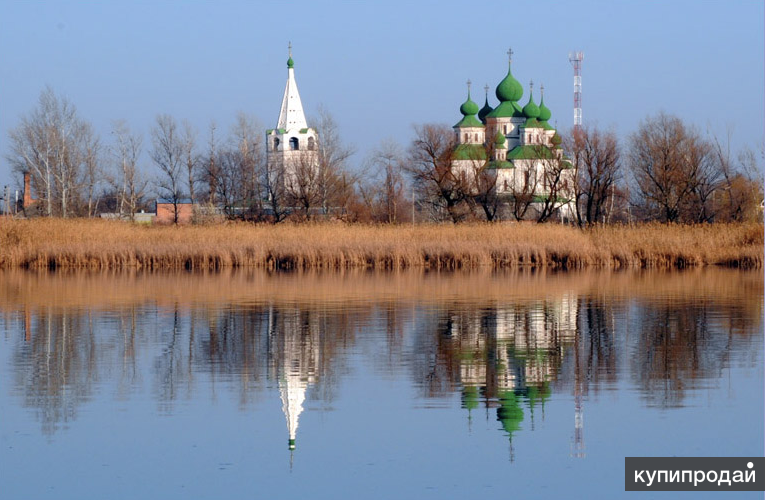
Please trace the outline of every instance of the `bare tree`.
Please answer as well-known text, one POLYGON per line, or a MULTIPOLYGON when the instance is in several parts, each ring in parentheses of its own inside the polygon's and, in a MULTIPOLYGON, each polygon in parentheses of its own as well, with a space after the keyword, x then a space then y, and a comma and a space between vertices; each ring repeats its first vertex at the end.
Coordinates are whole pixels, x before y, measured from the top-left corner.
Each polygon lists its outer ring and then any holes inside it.
POLYGON ((708 200, 716 188, 716 174, 712 168, 710 146, 692 129, 687 127, 679 118, 660 113, 655 117, 643 121, 637 131, 630 136, 628 162, 634 181, 635 204, 647 218, 657 218, 667 222, 708 220, 708 200))
POLYGON ((179 205, 184 196, 183 185, 183 142, 178 130, 177 123, 171 115, 163 114, 156 117, 156 124, 151 131, 153 150, 149 153, 152 159, 161 171, 157 184, 161 195, 170 201, 173 206, 173 223, 177 225, 179 216, 179 205))
POLYGON ((40 93, 37 107, 28 115, 22 118, 20 125, 10 131, 11 152, 7 157, 14 170, 18 173, 29 172, 35 189, 45 205, 45 213, 49 216, 58 214, 65 218, 70 214, 79 194, 87 161, 96 158, 98 141, 89 123, 79 117, 74 106, 65 98, 59 98, 49 86, 40 93))
POLYGON ((475 157, 469 161, 471 167, 466 180, 471 202, 481 208, 487 221, 491 222, 496 220, 500 206, 500 197, 498 193, 498 175, 497 168, 500 166, 492 160, 496 146, 494 141, 490 141, 480 149, 476 149, 475 157))
POLYGON ((218 150, 218 141, 216 137, 216 133, 217 127, 215 122, 211 121, 208 128, 209 132, 207 154, 203 161, 200 163, 202 171, 201 175, 202 181, 207 187, 207 202, 212 205, 216 205, 218 185, 220 176, 220 166, 217 160, 218 150))
POLYGON ((545 145, 535 145, 534 148, 538 163, 538 171, 541 177, 541 190, 538 194, 537 198, 540 204, 540 208, 538 212, 537 222, 546 222, 563 206, 569 203, 573 197, 574 172, 571 164, 564 158, 561 149, 549 148, 545 145))
POLYGON ((147 183, 138 169, 138 162, 142 149, 142 137, 132 132, 124 121, 118 121, 113 124, 113 133, 116 142, 111 149, 111 153, 116 171, 116 176, 112 177, 112 184, 117 192, 117 208, 121 217, 129 216, 133 220, 139 203, 144 195, 147 183))
POLYGON ((620 178, 621 159, 617 137, 614 132, 604 132, 594 127, 576 127, 565 141, 565 149, 569 155, 575 172, 574 195, 577 222, 579 226, 589 225, 604 221, 612 203, 616 185, 620 178))
POLYGON ((323 200, 323 186, 320 180, 320 172, 317 161, 317 154, 313 151, 295 151, 284 168, 284 174, 285 191, 290 204, 295 208, 299 208, 305 220, 310 220, 313 210, 321 205, 323 200))
POLYGON ((65 99, 61 99, 58 104, 53 106, 55 142, 57 146, 54 151, 53 174, 55 188, 58 198, 60 209, 60 215, 65 218, 69 215, 69 211, 71 198, 77 194, 77 185, 80 178, 82 164, 86 155, 83 149, 83 144, 92 134, 90 125, 80 120, 77 116, 75 107, 65 99))
POLYGON ((688 169, 690 177, 691 195, 683 207, 686 220, 690 222, 712 222, 716 215, 716 208, 713 203, 714 194, 723 187, 723 173, 718 167, 711 143, 694 132, 689 135, 684 148, 684 159, 688 164, 688 169))
POLYGON ((87 217, 93 217, 97 211, 98 206, 101 193, 99 191, 104 178, 104 173, 101 167, 102 154, 100 141, 92 132, 88 126, 84 134, 83 143, 83 150, 84 182, 87 193, 87 217))
POLYGON ((260 168, 259 181, 269 207, 271 220, 274 224, 284 221, 289 214, 288 201, 287 203, 288 196, 286 191, 284 166, 275 162, 271 163, 263 161, 260 168))
POLYGON ((444 125, 427 124, 415 127, 416 136, 409 148, 406 170, 410 175, 423 203, 428 204, 436 211, 444 210, 454 223, 461 222, 470 212, 466 206, 467 190, 462 180, 453 168, 454 153, 457 145, 457 140, 452 130, 444 125))
MULTIPOLYGON (((55 97, 49 87, 41 95, 39 101, 39 107, 29 115, 22 118, 21 124, 9 133, 11 144, 11 153, 7 158, 14 170, 19 173, 30 172, 31 181, 46 207, 45 211, 48 216, 53 216, 53 166, 55 159, 54 150, 56 146, 52 113, 48 108, 51 104, 50 97, 55 97)), ((26 211, 30 207, 24 207, 26 211)))
POLYGON ((219 203, 223 204, 223 209, 227 216, 231 218, 241 214, 242 187, 241 182, 241 160, 239 151, 231 148, 223 148, 217 151, 214 160, 217 172, 215 183, 215 196, 219 203))
POLYGON ((392 141, 385 141, 372 152, 367 162, 367 174, 364 182, 359 182, 359 191, 362 199, 368 209, 372 219, 379 222, 396 223, 400 221, 402 208, 405 203, 403 169, 403 155, 398 145, 392 141))
POLYGON ((196 150, 196 141, 197 133, 189 121, 184 121, 183 126, 183 133, 181 139, 183 159, 185 167, 185 172, 187 179, 189 198, 192 205, 197 201, 196 198, 195 188, 197 183, 199 159, 196 150))
POLYGON ((322 106, 319 110, 319 114, 316 127, 318 134, 318 146, 316 184, 316 194, 323 213, 327 215, 332 206, 337 207, 338 203, 349 196, 349 181, 350 175, 346 167, 347 159, 355 153, 353 148, 344 144, 340 136, 336 122, 327 109, 322 106))
POLYGON ((240 191, 237 197, 241 209, 251 215, 261 213, 263 208, 264 193, 262 191, 262 186, 259 182, 259 172, 265 162, 261 128, 252 117, 240 112, 237 116, 236 122, 232 129, 229 142, 231 147, 237 150, 240 163, 239 168, 239 185, 240 191))
MULTIPOLYGON (((717 219, 725 221, 735 221, 754 220, 758 219, 759 205, 763 198, 762 167, 758 165, 757 154, 747 147, 738 153, 737 161, 733 159, 730 147, 732 130, 728 129, 726 140, 722 142, 717 136, 713 136, 713 153, 718 169, 723 177, 721 189, 713 195, 717 219)), ((765 157, 765 153, 760 152, 760 158, 765 157)))
POLYGON ((513 180, 509 184, 507 191, 509 192, 509 202, 510 210, 515 220, 519 221, 524 220, 529 209, 535 201, 538 192, 539 178, 535 168, 524 168, 516 167, 513 171, 513 180))

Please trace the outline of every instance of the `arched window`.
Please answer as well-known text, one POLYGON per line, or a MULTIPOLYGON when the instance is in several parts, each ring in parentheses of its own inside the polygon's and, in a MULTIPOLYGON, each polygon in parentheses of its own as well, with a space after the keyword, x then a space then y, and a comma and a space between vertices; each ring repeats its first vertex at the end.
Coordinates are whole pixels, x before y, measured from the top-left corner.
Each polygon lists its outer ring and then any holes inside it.
POLYGON ((309 137, 308 140, 308 150, 309 150, 313 151, 315 146, 315 142, 313 137, 309 137))
POLYGON ((298 138, 294 137, 292 137, 289 142, 291 150, 299 150, 299 142, 298 138))
POLYGON ((504 125, 504 133, 506 136, 507 132, 507 125, 504 125))
POLYGON ((277 151, 280 144, 280 140, 278 138, 274 138, 273 149, 275 151, 277 151))
POLYGON ((464 135, 464 141, 466 144, 469 140, 468 137, 469 137, 467 133, 465 134, 464 135))
POLYGON ((479 139, 478 134, 478 133, 473 134, 475 135, 475 140, 477 143, 479 139))
POLYGON ((507 178, 506 180, 505 178, 503 188, 504 186, 504 191, 508 191, 509 189, 509 184, 507 178))

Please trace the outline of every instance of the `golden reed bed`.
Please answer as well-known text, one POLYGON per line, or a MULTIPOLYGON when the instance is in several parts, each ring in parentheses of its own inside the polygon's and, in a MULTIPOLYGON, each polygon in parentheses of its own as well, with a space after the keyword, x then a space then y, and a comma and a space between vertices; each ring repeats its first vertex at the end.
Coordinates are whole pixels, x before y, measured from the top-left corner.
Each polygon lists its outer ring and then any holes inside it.
POLYGON ((763 257, 763 226, 759 224, 672 226, 653 224, 630 227, 613 226, 584 230, 566 226, 517 223, 490 224, 394 226, 328 224, 272 225, 231 224, 181 227, 141 226, 118 221, 45 219, 23 220, 0 220, 0 269, 127 269, 160 270, 171 269, 214 270, 228 268, 250 268, 294 270, 321 269, 364 269, 393 270, 409 268, 448 270, 458 269, 527 267, 557 269, 600 268, 643 268, 666 269, 713 265, 746 268, 761 268, 763 257))

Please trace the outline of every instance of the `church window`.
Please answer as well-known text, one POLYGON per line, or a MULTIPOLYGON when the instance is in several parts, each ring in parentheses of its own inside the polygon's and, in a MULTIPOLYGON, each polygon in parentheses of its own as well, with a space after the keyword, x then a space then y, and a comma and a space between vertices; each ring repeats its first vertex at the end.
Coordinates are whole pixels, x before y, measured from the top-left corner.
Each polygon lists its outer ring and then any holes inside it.
POLYGON ((292 137, 289 142, 290 144, 290 148, 293 150, 299 150, 299 142, 298 138, 294 137, 292 137))
POLYGON ((280 140, 277 138, 274 139, 273 150, 276 151, 277 151, 280 143, 280 140))
POLYGON ((479 138, 477 133, 473 135, 475 135, 475 141, 478 142, 479 138))
POLYGON ((315 141, 313 137, 309 137, 308 140, 308 150, 309 150, 313 151, 315 147, 315 141))
POLYGON ((504 125, 504 134, 507 134, 507 125, 504 125))

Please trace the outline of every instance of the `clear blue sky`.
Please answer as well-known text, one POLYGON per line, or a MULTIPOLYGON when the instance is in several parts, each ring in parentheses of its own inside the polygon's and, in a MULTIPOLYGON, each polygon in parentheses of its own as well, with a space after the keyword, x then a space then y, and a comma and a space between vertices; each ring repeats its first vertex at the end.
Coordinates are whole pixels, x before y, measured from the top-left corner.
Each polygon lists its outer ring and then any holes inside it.
POLYGON ((484 83, 494 88, 505 74, 507 47, 514 49, 513 73, 527 90, 529 78, 546 86, 546 102, 559 129, 572 125, 572 71, 567 54, 573 50, 583 50, 583 122, 615 128, 622 137, 635 129, 640 120, 661 110, 679 116, 703 130, 710 127, 723 135, 728 125, 734 128, 734 145, 756 147, 763 141, 764 87, 764 2, 752 0, 636 2, 590 1, 566 2, 280 2, 264 3, 227 1, 205 2, 28 2, 1 0, 0 9, 0 184, 10 183, 7 131, 18 124, 19 117, 33 108, 45 84, 71 100, 108 143, 111 121, 122 118, 147 136, 156 114, 167 113, 190 121, 203 133, 212 118, 226 131, 240 110, 255 116, 265 128, 275 126, 286 77, 287 42, 292 40, 298 86, 308 115, 315 113, 321 103, 333 113, 344 139, 359 150, 352 161, 359 164, 367 152, 387 137, 406 145, 412 136, 412 124, 428 122, 457 123, 468 77, 474 82, 473 98, 482 105, 484 83))

